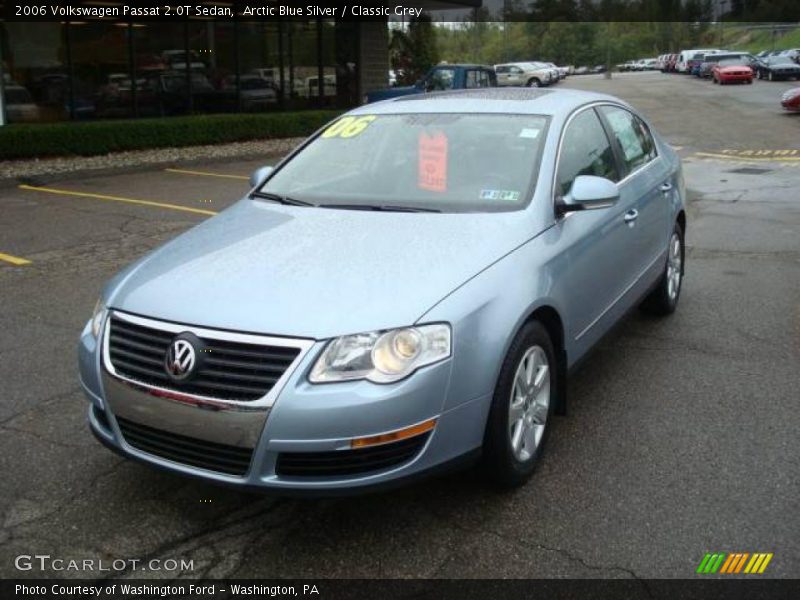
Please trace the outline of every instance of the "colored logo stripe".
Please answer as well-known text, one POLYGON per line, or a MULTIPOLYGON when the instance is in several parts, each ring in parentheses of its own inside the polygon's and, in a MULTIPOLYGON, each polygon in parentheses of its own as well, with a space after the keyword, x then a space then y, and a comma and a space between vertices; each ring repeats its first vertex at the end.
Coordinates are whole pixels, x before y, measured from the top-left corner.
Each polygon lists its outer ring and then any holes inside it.
POLYGON ((699 574, 714 574, 718 572, 721 574, 762 574, 773 557, 773 553, 751 553, 706 553, 696 571, 699 574))

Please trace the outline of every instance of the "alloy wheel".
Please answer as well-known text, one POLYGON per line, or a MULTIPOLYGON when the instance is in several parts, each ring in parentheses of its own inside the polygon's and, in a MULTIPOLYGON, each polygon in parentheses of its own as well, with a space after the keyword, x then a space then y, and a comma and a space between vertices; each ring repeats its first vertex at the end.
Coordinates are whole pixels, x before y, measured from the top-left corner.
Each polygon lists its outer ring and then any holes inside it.
POLYGON ((667 271, 667 290, 670 301, 675 302, 680 289, 682 274, 682 259, 681 240, 677 233, 673 233, 670 242, 668 254, 667 271))
POLYGON ((542 347, 535 345, 526 351, 519 363, 514 377, 509 405, 509 435, 512 451, 516 459, 523 462, 529 460, 535 453, 541 442, 546 425, 551 399, 551 388, 550 367, 547 355, 542 347))

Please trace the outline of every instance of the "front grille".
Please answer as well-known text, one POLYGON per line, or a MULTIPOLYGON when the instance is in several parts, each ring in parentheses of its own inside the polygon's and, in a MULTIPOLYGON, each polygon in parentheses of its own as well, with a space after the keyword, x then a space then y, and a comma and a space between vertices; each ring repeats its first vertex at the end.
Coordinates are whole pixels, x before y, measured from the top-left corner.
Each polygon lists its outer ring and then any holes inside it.
POLYGON ((409 461, 421 450, 429 436, 430 431, 423 434, 396 442, 360 449, 319 452, 304 452, 280 453, 277 460, 276 473, 281 476, 304 477, 329 477, 355 475, 386 469, 409 461))
POLYGON ((115 370, 120 376, 146 384, 173 389, 177 391, 226 400, 253 401, 266 395, 296 358, 300 351, 295 347, 261 345, 200 337, 205 347, 200 350, 197 372, 186 382, 177 382, 168 376, 164 366, 167 349, 177 333, 137 324, 112 316, 109 322, 109 359, 115 370))
POLYGON ((253 450, 244 448, 206 441, 153 428, 118 417, 117 422, 126 442, 138 450, 171 461, 195 467, 237 476, 244 476, 248 470, 253 450))

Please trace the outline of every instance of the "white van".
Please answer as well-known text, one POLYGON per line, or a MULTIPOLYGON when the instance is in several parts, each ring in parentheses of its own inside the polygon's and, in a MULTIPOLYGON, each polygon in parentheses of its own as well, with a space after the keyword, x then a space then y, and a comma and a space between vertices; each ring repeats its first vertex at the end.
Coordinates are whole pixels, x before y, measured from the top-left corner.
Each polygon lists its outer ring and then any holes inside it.
POLYGON ((697 54, 706 54, 723 52, 722 50, 716 49, 690 49, 681 51, 676 62, 676 72, 686 73, 688 69, 687 63, 697 54))

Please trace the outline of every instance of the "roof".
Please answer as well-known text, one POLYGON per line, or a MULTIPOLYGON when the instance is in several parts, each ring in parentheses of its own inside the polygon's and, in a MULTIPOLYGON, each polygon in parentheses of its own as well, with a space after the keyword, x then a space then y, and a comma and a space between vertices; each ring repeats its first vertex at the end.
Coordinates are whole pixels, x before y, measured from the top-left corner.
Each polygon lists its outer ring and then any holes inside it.
POLYGON ((447 91, 405 96, 362 106, 351 112, 355 114, 399 114, 422 113, 494 113, 556 115, 566 115, 579 106, 598 101, 610 101, 625 104, 615 97, 603 94, 569 89, 553 90, 537 88, 498 87, 492 88, 447 91))

